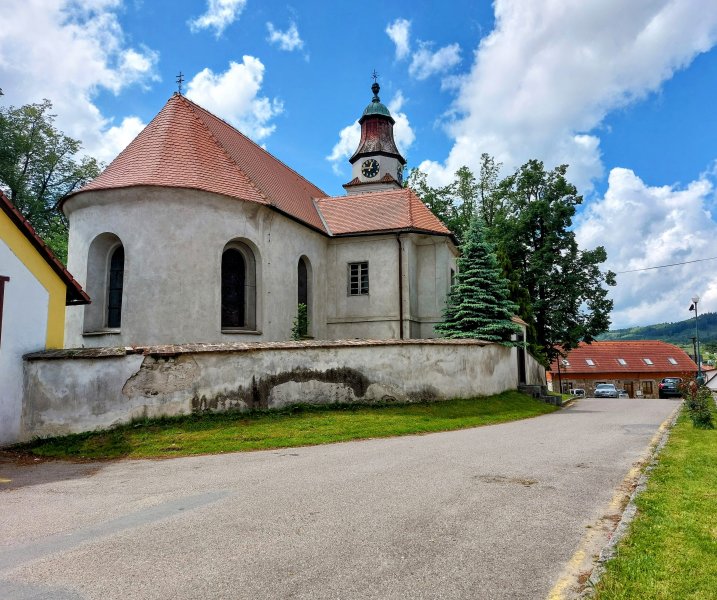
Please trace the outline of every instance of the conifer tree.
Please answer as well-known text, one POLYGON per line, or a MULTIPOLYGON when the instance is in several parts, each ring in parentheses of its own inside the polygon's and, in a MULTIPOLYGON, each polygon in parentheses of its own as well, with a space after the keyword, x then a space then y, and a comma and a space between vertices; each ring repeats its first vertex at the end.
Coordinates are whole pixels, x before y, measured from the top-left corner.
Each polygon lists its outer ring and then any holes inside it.
POLYGON ((511 317, 517 312, 517 307, 509 298, 509 286, 498 263, 493 246, 487 241, 481 217, 474 217, 471 221, 461 246, 461 256, 458 260, 458 271, 450 292, 444 314, 444 320, 435 327, 436 332, 447 338, 472 338, 495 342, 509 343, 511 335, 520 332, 519 326, 512 322, 511 317))

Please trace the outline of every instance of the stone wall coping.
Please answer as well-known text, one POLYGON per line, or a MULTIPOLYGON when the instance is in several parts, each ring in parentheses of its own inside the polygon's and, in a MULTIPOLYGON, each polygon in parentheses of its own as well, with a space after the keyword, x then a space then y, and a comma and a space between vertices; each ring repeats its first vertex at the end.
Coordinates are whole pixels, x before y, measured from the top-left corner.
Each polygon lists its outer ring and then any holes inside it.
POLYGON ((439 339, 378 340, 364 339, 340 340, 316 340, 269 342, 201 343, 116 347, 101 347, 48 350, 26 354, 23 358, 27 360, 91 359, 118 358, 130 355, 169 357, 185 354, 208 353, 242 353, 266 350, 289 350, 323 348, 334 348, 431 345, 442 346, 487 346, 495 343, 477 339, 439 339))

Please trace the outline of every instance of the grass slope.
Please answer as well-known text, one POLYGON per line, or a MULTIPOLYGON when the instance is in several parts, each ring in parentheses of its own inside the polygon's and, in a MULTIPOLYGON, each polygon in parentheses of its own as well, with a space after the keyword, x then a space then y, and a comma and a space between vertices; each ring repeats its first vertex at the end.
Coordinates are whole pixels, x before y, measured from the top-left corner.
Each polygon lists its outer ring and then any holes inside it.
POLYGON ((684 411, 660 456, 659 463, 650 475, 647 489, 637 497, 638 516, 632 524, 629 535, 619 544, 617 557, 606 564, 607 569, 598 586, 597 600, 714 600, 717 596, 717 430, 700 430, 693 427, 684 411))
POLYGON ((555 408, 514 390, 496 396, 428 403, 374 406, 361 405, 297 406, 280 411, 212 414, 154 420, 121 426, 107 431, 44 439, 13 447, 14 451, 46 457, 78 459, 152 458, 304 446, 352 440, 454 430, 516 420, 552 412, 555 408))

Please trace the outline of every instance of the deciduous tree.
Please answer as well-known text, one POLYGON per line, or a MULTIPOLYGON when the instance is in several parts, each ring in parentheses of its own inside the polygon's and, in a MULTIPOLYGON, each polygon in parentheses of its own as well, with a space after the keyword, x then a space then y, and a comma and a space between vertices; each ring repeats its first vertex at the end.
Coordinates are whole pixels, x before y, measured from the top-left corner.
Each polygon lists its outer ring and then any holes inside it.
POLYGON ((477 215, 485 226, 485 235, 494 246, 503 274, 507 280, 510 300, 516 304, 518 313, 527 323, 528 342, 533 353, 547 364, 558 354, 557 348, 572 349, 581 341, 589 342, 609 327, 612 301, 607 298, 607 286, 615 285, 614 274, 600 268, 607 258, 603 246, 584 251, 578 247, 572 227, 572 219, 582 198, 566 179, 567 165, 562 165, 548 172, 541 161, 531 160, 510 176, 499 181, 500 164, 487 154, 482 154, 478 181, 467 167, 460 168, 452 185, 434 189, 428 184, 426 175, 414 169, 408 184, 419 183, 415 190, 440 219, 462 240, 473 216, 477 215))
POLYGON ((67 221, 56 206, 63 198, 100 173, 100 166, 94 158, 77 156, 82 146, 80 142, 57 130, 54 125, 55 115, 51 114, 52 104, 48 99, 40 103, 16 107, 0 107, 0 186, 19 210, 54 251, 61 260, 66 260, 67 246, 67 221))
POLYGON ((508 270, 515 275, 518 286, 530 299, 530 314, 521 314, 531 325, 535 335, 531 340, 533 350, 547 362, 558 356, 558 347, 568 351, 582 341, 590 342, 600 333, 608 329, 613 302, 607 298, 607 286, 615 285, 614 273, 600 269, 607 257, 603 246, 590 250, 579 249, 572 227, 572 219, 582 198, 566 179, 567 165, 562 165, 550 171, 546 171, 542 162, 532 159, 500 184, 501 192, 504 196, 505 208, 492 229, 492 236, 509 265, 508 270))

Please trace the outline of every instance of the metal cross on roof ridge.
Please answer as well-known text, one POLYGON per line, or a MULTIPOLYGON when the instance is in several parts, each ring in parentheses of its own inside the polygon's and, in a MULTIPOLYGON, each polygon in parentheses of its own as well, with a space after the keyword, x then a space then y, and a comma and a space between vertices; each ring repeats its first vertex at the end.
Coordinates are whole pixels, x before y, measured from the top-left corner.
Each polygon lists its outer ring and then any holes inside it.
POLYGON ((375 83, 377 83, 378 74, 374 68, 372 75, 372 77, 375 83))
POLYGON ((180 71, 178 75, 176 77, 176 82, 178 85, 178 92, 181 96, 182 94, 182 86, 184 79, 183 73, 180 71))

